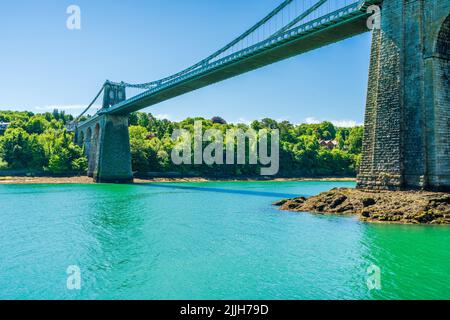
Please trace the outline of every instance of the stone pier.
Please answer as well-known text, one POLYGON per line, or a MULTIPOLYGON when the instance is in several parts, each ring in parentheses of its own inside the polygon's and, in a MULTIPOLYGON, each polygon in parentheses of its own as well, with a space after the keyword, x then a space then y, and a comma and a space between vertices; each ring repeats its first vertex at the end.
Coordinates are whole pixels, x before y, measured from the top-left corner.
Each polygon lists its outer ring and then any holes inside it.
POLYGON ((128 124, 128 116, 109 115, 107 114, 101 116, 99 120, 101 124, 100 128, 99 140, 97 144, 97 149, 94 157, 95 161, 95 166, 93 172, 93 177, 95 182, 106 183, 129 183, 133 182, 133 177, 131 165, 131 158, 129 137, 128 124))
POLYGON ((105 87, 103 103, 103 109, 93 118, 84 122, 77 130, 78 144, 84 146, 85 153, 88 159, 88 176, 93 177, 95 182, 104 183, 129 183, 133 182, 128 124, 128 115, 111 115, 106 112, 110 106, 119 103, 125 99, 125 88, 118 86, 114 86, 107 83, 105 87))
POLYGON ((450 190, 450 109, 449 94, 450 22, 449 18, 450 0, 383 0, 382 5, 381 28, 373 32, 365 122, 365 128, 362 163, 358 179, 358 188, 381 189, 408 189, 413 188, 450 190))

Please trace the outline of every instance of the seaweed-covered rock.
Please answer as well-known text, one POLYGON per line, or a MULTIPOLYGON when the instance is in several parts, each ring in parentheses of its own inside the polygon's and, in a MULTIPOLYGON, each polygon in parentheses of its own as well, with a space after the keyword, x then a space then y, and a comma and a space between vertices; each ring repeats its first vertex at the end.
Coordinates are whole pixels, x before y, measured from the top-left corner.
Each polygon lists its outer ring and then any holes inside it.
POLYGON ((418 224, 450 224, 450 194, 438 192, 418 191, 388 191, 376 190, 378 191, 344 188, 338 188, 307 199, 303 197, 292 199, 286 199, 278 202, 277 204, 283 210, 309 212, 324 214, 351 214, 358 215, 360 219, 364 221, 418 224))

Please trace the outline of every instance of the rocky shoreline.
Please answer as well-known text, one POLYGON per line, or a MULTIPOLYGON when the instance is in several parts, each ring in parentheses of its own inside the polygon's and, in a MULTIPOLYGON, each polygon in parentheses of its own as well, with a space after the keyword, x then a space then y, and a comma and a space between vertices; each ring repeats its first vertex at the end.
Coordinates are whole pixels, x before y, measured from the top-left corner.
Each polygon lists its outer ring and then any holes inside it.
MULTIPOLYGON (((154 183, 177 182, 248 182, 263 181, 274 182, 297 181, 347 181, 351 182, 355 181, 355 178, 335 178, 331 177, 327 178, 280 178, 268 179, 246 178, 227 178, 193 177, 154 177, 150 178, 135 178, 133 182, 137 184, 154 183)), ((0 185, 5 184, 90 184, 94 183, 92 178, 85 176, 59 177, 35 176, 34 177, 28 176, 0 176, 0 185)))
POLYGON ((381 191, 364 190, 345 188, 336 188, 313 197, 307 198, 302 197, 282 200, 273 204, 283 210, 323 214, 346 215, 357 215, 360 220, 370 222, 397 223, 410 224, 450 224, 450 194, 442 192, 414 191, 381 191))

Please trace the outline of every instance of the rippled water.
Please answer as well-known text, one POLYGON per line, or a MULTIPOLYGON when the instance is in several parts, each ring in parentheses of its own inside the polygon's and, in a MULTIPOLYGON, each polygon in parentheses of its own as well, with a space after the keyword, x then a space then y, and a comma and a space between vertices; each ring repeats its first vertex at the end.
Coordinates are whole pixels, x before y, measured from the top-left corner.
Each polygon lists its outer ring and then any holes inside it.
POLYGON ((367 224, 359 222, 353 217, 335 217, 282 212, 271 206, 272 202, 281 198, 303 195, 307 196, 339 186, 354 186, 343 182, 216 182, 206 183, 126 185, 0 185, 0 299, 47 299, 286 299, 409 299, 450 298, 450 228, 443 226, 410 226, 367 224), (71 264, 81 268, 82 286, 80 291, 68 291, 66 269, 71 264), (373 263, 381 268, 381 290, 368 291, 366 270, 373 263))

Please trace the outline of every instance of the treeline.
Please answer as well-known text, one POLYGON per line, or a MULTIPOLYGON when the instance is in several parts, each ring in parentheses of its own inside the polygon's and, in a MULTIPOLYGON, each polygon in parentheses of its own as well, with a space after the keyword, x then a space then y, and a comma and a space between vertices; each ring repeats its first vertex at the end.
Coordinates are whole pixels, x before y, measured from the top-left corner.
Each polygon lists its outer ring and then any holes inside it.
POLYGON ((0 170, 6 170, 25 171, 28 173, 47 173, 55 175, 82 174, 86 172, 87 164, 87 160, 83 153, 83 149, 75 144, 73 140, 73 134, 68 132, 63 126, 74 119, 71 115, 66 115, 64 111, 55 110, 51 113, 37 114, 30 112, 0 111, 0 122, 9 123, 7 130, 0 133, 0 170))
POLYGON ((189 118, 179 122, 157 119, 150 114, 138 112, 130 115, 130 135, 133 169, 141 173, 150 171, 165 172, 176 172, 186 175, 191 174, 195 175, 227 177, 256 176, 260 174, 260 165, 187 165, 177 166, 172 163, 170 156, 174 143, 171 138, 174 129, 185 129, 192 133, 195 121, 202 120, 203 131, 212 128, 220 130, 224 133, 228 129, 239 128, 245 131, 250 128, 258 131, 262 129, 278 129, 280 133, 280 165, 279 176, 286 177, 345 176, 352 176, 356 175, 361 155, 363 127, 346 128, 336 127, 330 122, 325 122, 318 124, 307 124, 295 125, 287 121, 280 122, 270 119, 255 121, 249 125, 243 124, 228 124, 224 119, 217 117, 210 120, 202 118, 189 118))
MULTIPOLYGON (((157 119, 150 114, 139 112, 130 114, 130 138, 133 170, 142 176, 150 172, 156 172, 164 174, 175 173, 182 175, 190 175, 226 177, 245 177, 258 176, 260 172, 260 165, 175 165, 171 160, 171 153, 175 143, 171 138, 174 129, 183 129, 193 132, 194 121, 202 120, 203 130, 214 128, 225 133, 227 129, 239 128, 245 131, 250 128, 257 131, 261 129, 278 129, 280 133, 280 177, 352 176, 356 174, 361 155, 363 127, 345 128, 337 127, 329 122, 295 125, 287 121, 280 122, 270 119, 255 121, 249 125, 243 124, 230 124, 218 116, 210 120, 201 118, 189 118, 179 122, 157 119)), ((0 133, 0 170, 25 170, 31 173, 42 172, 56 175, 85 174, 87 167, 87 161, 83 148, 73 142, 73 133, 69 132, 63 127, 74 118, 61 111, 55 110, 41 115, 28 112, 0 111, 0 122, 9 123, 7 130, 0 133)))

